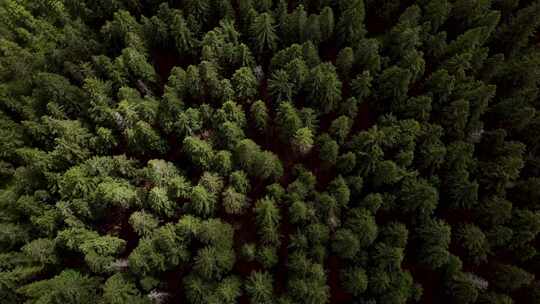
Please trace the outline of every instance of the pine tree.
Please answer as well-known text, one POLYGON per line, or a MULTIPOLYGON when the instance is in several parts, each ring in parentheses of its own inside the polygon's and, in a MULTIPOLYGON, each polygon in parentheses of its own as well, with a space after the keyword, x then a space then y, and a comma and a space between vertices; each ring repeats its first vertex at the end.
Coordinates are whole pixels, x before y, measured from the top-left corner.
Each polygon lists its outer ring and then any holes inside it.
POLYGON ((314 144, 313 134, 310 129, 306 128, 299 128, 295 133, 291 141, 294 150, 295 150, 302 155, 304 155, 308 153, 312 148, 314 144))
POLYGON ((323 113, 327 113, 334 110, 338 107, 338 104, 341 100, 341 96, 342 82, 338 79, 335 67, 329 63, 324 63, 317 66, 311 70, 309 79, 307 83, 307 89, 310 97, 323 113))
POLYGON ((273 17, 268 13, 262 13, 256 17, 253 23, 250 27, 250 32, 253 38, 255 48, 258 54, 262 54, 267 51, 271 51, 275 50, 277 46, 278 38, 275 32, 275 22, 273 17))
POLYGON ((38 281, 22 287, 18 291, 29 299, 29 303, 53 303, 60 299, 76 304, 93 303, 97 297, 97 292, 99 285, 98 279, 84 275, 72 269, 62 271, 59 275, 47 280, 38 281))
POLYGON ((278 107, 275 120, 280 131, 280 137, 283 142, 291 142, 296 133, 302 126, 302 122, 299 115, 298 111, 291 102, 281 102, 278 107))
POLYGON ((420 180, 412 178, 405 178, 402 184, 402 188, 399 199, 404 203, 400 204, 405 211, 412 212, 422 215, 429 215, 434 211, 438 203, 438 194, 436 189, 425 180, 420 180))
POLYGON ((255 208, 256 217, 260 236, 261 236, 264 243, 274 244, 278 244, 280 242, 278 229, 281 218, 279 211, 279 209, 275 206, 275 202, 269 198, 263 198, 256 203, 255 208))
POLYGON ((373 243, 376 238, 378 234, 378 228, 376 224, 373 216, 366 209, 352 208, 347 218, 344 226, 349 229, 355 233, 359 241, 360 247, 366 247, 373 243))
POLYGON ((148 207, 157 213, 169 217, 173 217, 175 210, 175 205, 169 198, 166 189, 159 187, 153 187, 148 194, 148 207))
POLYGON ((149 213, 142 211, 137 211, 132 214, 129 219, 129 222, 135 232, 141 236, 147 236, 151 235, 152 231, 158 227, 159 223, 157 219, 149 213))
POLYGON ((354 63, 355 62, 354 53, 353 49, 350 47, 346 47, 341 50, 338 54, 336 61, 336 66, 338 71, 342 77, 344 79, 348 79, 354 63))
POLYGON ((234 255, 234 251, 230 248, 217 248, 214 246, 206 246, 206 247, 199 249, 195 258, 194 269, 195 273, 200 275, 207 279, 219 279, 226 273, 232 269, 235 259, 234 255))
POLYGON ((187 23, 181 14, 176 13, 173 18, 171 26, 171 34, 175 43, 176 47, 180 54, 184 54, 189 55, 193 53, 198 45, 198 41, 196 39, 194 34, 189 27, 187 23))
POLYGON ((137 304, 150 303, 149 299, 143 297, 140 293, 135 284, 128 279, 123 274, 117 273, 110 277, 105 283, 103 287, 103 295, 104 303, 111 304, 126 304, 130 303, 137 304))
POLYGON ((480 263, 486 260, 490 250, 489 247, 488 241, 481 229, 471 224, 465 225, 459 228, 457 235, 457 239, 459 240, 461 245, 467 252, 468 258, 476 264, 480 263))
POLYGON ((273 303, 273 280, 270 274, 266 272, 253 272, 249 277, 246 283, 246 290, 250 298, 253 302, 260 303, 273 303))
POLYGON ((28 243, 22 247, 22 252, 32 260, 32 261, 37 262, 42 265, 54 265, 58 264, 59 260, 58 255, 56 251, 55 245, 55 241, 50 239, 41 238, 39 239, 35 239, 28 243))
POLYGON ((244 194, 236 192, 237 191, 230 187, 223 192, 223 205, 226 212, 230 214, 241 214, 247 206, 247 198, 244 194))
POLYGON ((251 117, 258 131, 259 132, 263 133, 267 131, 270 118, 268 112, 266 105, 263 101, 259 100, 258 100, 251 105, 250 111, 251 117))
POLYGON ((447 224, 440 220, 432 220, 430 219, 421 226, 419 227, 417 232, 422 242, 422 244, 419 251, 420 261, 434 269, 436 269, 448 262, 449 256, 448 247, 450 243, 451 230, 447 224))
POLYGON ((325 6, 321 11, 319 21, 322 41, 326 41, 330 39, 332 36, 334 32, 335 21, 334 20, 334 13, 331 7, 325 6))
POLYGON ((365 292, 367 288, 368 282, 368 278, 365 272, 362 268, 358 267, 346 268, 342 273, 342 277, 343 285, 346 291, 351 293, 354 296, 358 296, 365 292))
POLYGON ((277 102, 284 101, 288 101, 292 99, 293 95, 293 90, 294 88, 289 75, 285 70, 280 69, 272 73, 272 75, 268 82, 268 88, 270 93, 274 98, 277 102))
POLYGON ((534 277, 533 275, 522 269, 516 266, 501 264, 497 265, 494 273, 494 285, 502 290, 512 291, 519 288, 530 284, 534 277))
POLYGON ((497 32, 497 40, 506 42, 503 45, 509 46, 505 50, 507 54, 514 54, 526 45, 531 36, 533 36, 535 29, 540 25, 539 21, 540 11, 540 5, 538 2, 534 2, 529 5, 518 10, 513 18, 507 23, 501 26, 498 34, 497 32), (512 46, 512 50, 510 51, 510 46, 512 46))
POLYGON ((191 201, 192 205, 191 207, 196 214, 202 216, 210 216, 214 213, 216 206, 216 199, 215 194, 211 193, 208 189, 201 185, 196 185, 198 186, 193 187, 191 194, 191 201))
POLYGON ((379 41, 375 39, 361 39, 357 44, 354 50, 355 60, 355 64, 359 66, 362 69, 360 70, 369 71, 372 75, 377 73, 381 69, 381 65, 382 61, 381 56, 379 52, 381 46, 379 41))
POLYGON ((352 125, 352 121, 349 117, 345 116, 340 116, 333 121, 330 127, 329 131, 334 137, 339 144, 344 144, 347 137, 351 129, 352 125))
POLYGON ((233 76, 232 81, 233 87, 236 93, 236 97, 241 100, 248 100, 254 97, 257 92, 258 84, 257 80, 254 75, 251 69, 247 67, 242 67, 235 72, 233 76))
POLYGON ((305 40, 310 41, 317 45, 321 42, 322 38, 321 28, 320 21, 320 16, 315 14, 310 14, 307 19, 305 27, 305 40))
POLYGON ((323 161, 330 164, 335 164, 339 153, 339 146, 336 141, 335 141, 327 134, 322 134, 318 140, 320 148, 319 149, 319 158, 323 161))
POLYGON ((186 137, 183 142, 184 146, 184 150, 188 156, 191 161, 198 166, 204 169, 209 168, 210 163, 213 155, 213 151, 211 146, 206 142, 198 138, 194 137, 186 137))
POLYGON ((350 259, 355 257, 360 250, 360 243, 358 238, 352 230, 348 229, 341 229, 336 231, 334 239, 332 243, 332 248, 335 253, 342 258, 348 258, 350 259))
POLYGON ((336 27, 337 29, 339 39, 342 44, 355 45, 365 34, 364 20, 365 16, 364 0, 347 0, 339 2, 339 8, 341 13, 336 27))

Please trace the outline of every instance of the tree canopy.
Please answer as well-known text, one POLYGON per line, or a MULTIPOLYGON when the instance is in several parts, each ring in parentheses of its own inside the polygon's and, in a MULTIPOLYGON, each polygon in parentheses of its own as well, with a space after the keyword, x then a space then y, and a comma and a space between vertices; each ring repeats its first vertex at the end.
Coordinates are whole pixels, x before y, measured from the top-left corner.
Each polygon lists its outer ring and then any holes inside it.
POLYGON ((390 304, 423 303, 489 304, 540 303, 540 1, 498 0, 177 0, 1 0, 0 5, 0 304, 156 304, 177 303, 200 304, 390 304))

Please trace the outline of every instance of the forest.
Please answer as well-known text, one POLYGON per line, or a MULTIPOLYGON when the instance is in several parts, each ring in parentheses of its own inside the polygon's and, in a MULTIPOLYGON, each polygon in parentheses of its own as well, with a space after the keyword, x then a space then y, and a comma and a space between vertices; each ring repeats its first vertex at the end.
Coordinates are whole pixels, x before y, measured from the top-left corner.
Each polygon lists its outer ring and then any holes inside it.
POLYGON ((540 0, 4 0, 0 0, 0 304, 335 304, 540 304, 540 0))

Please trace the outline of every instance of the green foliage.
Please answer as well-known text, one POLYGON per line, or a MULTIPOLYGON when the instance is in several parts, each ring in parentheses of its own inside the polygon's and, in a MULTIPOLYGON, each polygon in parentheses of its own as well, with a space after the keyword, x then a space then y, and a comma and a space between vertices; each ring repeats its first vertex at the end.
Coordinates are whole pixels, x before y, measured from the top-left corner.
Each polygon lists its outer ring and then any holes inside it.
POLYGON ((319 157, 321 160, 330 164, 334 164, 336 163, 339 151, 339 146, 336 141, 332 140, 327 134, 324 134, 319 137, 320 147, 319 153, 319 157))
POLYGON ((22 247, 22 251, 32 260, 41 264, 46 265, 54 265, 59 262, 54 240, 48 239, 35 239, 22 247))
POLYGON ((341 257, 344 258, 352 258, 359 252, 360 248, 360 241, 356 234, 352 230, 348 229, 341 229, 336 231, 334 241, 333 239, 332 247, 333 251, 341 257))
POLYGON ((526 271, 516 266, 500 264, 496 266, 495 272, 494 274, 495 278, 494 282, 495 286, 503 290, 509 290, 511 291, 527 285, 531 282, 534 276, 526 271))
POLYGON ((231 270, 235 260, 234 256, 234 252, 232 249, 226 250, 223 248, 217 248, 213 246, 208 246, 199 250, 195 258, 194 268, 195 272, 201 275, 206 278, 210 279, 215 278, 219 278, 225 273, 231 270))
POLYGON ((261 54, 267 51, 271 51, 275 50, 277 46, 278 38, 275 32, 275 22, 273 17, 268 13, 263 13, 255 17, 250 27, 250 33, 253 37, 255 48, 259 54, 261 54))
POLYGON ((176 48, 180 54, 189 54, 193 52, 197 45, 197 41, 193 32, 192 32, 183 16, 178 13, 174 15, 171 26, 171 35, 175 44, 176 48))
POLYGON ((299 154, 304 155, 310 152, 314 144, 313 134, 310 129, 306 128, 299 128, 295 133, 292 139, 291 138, 291 143, 293 147, 299 154))
POLYGON ((217 135, 220 143, 224 148, 229 149, 233 149, 234 147, 241 139, 245 138, 245 135, 242 129, 235 123, 227 121, 220 126, 218 130, 219 130, 217 135))
POLYGON ((326 277, 322 265, 311 261, 304 255, 300 253, 294 253, 289 256, 289 268, 292 274, 288 281, 288 288, 290 288, 293 299, 297 301, 305 301, 309 303, 320 304, 327 303, 329 299, 329 288, 325 285, 326 277))
POLYGON ((63 271, 58 275, 48 280, 44 280, 32 283, 22 287, 17 291, 28 298, 28 303, 58 303, 66 301, 73 304, 93 303, 97 296, 97 292, 99 285, 99 281, 95 278, 84 275, 72 269, 68 269, 63 271))
POLYGON ((263 268, 268 269, 275 267, 278 262, 277 249, 276 247, 272 246, 262 246, 259 250, 256 257, 256 261, 260 263, 261 264, 263 268))
POLYGON ((462 273, 460 272, 452 278, 450 285, 450 289, 449 293, 453 296, 452 297, 453 302, 458 303, 475 303, 478 297, 478 289, 474 282, 472 277, 468 274, 462 273))
POLYGON ((402 68, 395 66, 391 66, 383 71, 378 81, 378 92, 380 92, 380 98, 384 99, 388 99, 394 102, 399 102, 403 100, 407 97, 408 88, 411 81, 411 76, 410 72, 402 68))
POLYGON ((281 217, 278 209, 272 199, 266 197, 256 202, 255 207, 255 211, 256 215, 257 223, 259 227, 259 232, 258 232, 261 236, 263 242, 273 244, 279 243, 279 232, 278 230, 281 217))
POLYGON ((335 67, 328 63, 323 63, 311 69, 307 83, 307 87, 306 89, 309 93, 309 97, 313 103, 315 105, 324 113, 328 113, 338 108, 338 105, 342 98, 341 96, 342 84, 337 75, 335 67))
POLYGON ((368 282, 368 278, 365 272, 362 268, 358 267, 353 268, 345 269, 342 274, 343 287, 346 291, 350 293, 354 296, 358 296, 365 292, 367 288, 368 282))
POLYGON ((401 207, 408 212, 415 212, 421 215, 431 214, 436 208, 438 201, 438 194, 436 189, 425 180, 419 180, 412 178, 406 178, 402 184, 400 195, 401 207))
POLYGON ((468 224, 470 225, 465 225, 459 228, 457 235, 458 240, 460 241, 461 245, 467 252, 468 259, 470 259, 477 264, 486 260, 489 252, 489 244, 483 232, 478 227, 468 224))
POLYGON ((135 124, 135 126, 126 130, 126 135, 129 145, 136 151, 142 154, 146 154, 150 152, 164 153, 167 149, 167 145, 160 137, 159 133, 155 130, 147 123, 143 121, 140 121, 135 124))
POLYGON ((320 11, 319 21, 322 41, 325 41, 332 37, 334 30, 335 24, 335 20, 334 13, 331 7, 326 6, 320 11))
POLYGON ((364 0, 347 0, 339 3, 339 7, 341 14, 338 20, 337 24, 337 28, 338 36, 342 44, 356 45, 354 44, 364 36, 365 32, 364 23, 365 13, 364 0))
POLYGON ((124 240, 111 236, 102 236, 89 240, 85 240, 79 247, 80 251, 85 255, 85 261, 94 272, 105 272, 110 270, 111 266, 114 261, 116 256, 124 250, 126 243, 124 240))
POLYGON ((244 139, 237 144, 235 150, 236 163, 251 176, 258 177, 262 179, 278 179, 283 173, 283 169, 281 163, 274 153, 267 151, 261 151, 260 147, 250 139, 244 139))
POLYGON ((166 224, 153 231, 150 237, 145 237, 141 239, 138 245, 130 254, 128 258, 129 268, 135 273, 142 276, 153 274, 165 271, 179 265, 181 262, 185 262, 189 257, 189 251, 187 251, 187 242, 174 225, 170 224, 166 224))
POLYGON ((242 214, 246 208, 248 203, 247 198, 243 193, 238 193, 234 188, 230 187, 223 192, 222 197, 223 206, 225 210, 228 214, 242 214))
POLYGON ((350 192, 349 188, 344 179, 340 174, 339 176, 329 183, 329 191, 331 195, 335 198, 337 203, 342 206, 346 206, 349 202, 350 196, 350 192))
POLYGON ((158 214, 168 217, 173 216, 175 211, 175 206, 174 202, 170 201, 168 197, 166 189, 159 187, 154 187, 149 191, 148 196, 147 203, 150 209, 151 209, 158 214))
POLYGON ((257 249, 255 244, 247 243, 249 244, 245 244, 242 246, 240 256, 247 261, 254 261, 256 256, 256 251, 257 249))
POLYGON ((540 56, 537 33, 540 23, 539 1, 497 0, 343 0, 261 1, 247 0, 126 1, 122 0, 38 1, 2 0, 0 6, 0 303, 158 303, 233 304, 238 302, 326 304, 332 302, 371 303, 537 303, 540 219, 540 104, 540 56))
POLYGON ((253 272, 249 277, 246 283, 246 291, 252 301, 258 303, 273 303, 273 281, 272 277, 269 273, 265 272, 253 272))
POLYGON ((345 222, 344 226, 349 229, 355 234, 358 239, 360 247, 366 247, 372 244, 376 238, 378 234, 378 228, 375 222, 374 218, 367 210, 355 208, 351 210, 345 222))
POLYGON ((247 193, 250 188, 250 183, 246 175, 243 171, 235 171, 231 173, 230 178, 230 183, 234 188, 236 191, 244 194, 247 193))
POLYGON ((253 73, 251 69, 246 67, 242 67, 235 72, 232 78, 232 84, 234 89, 236 93, 236 97, 241 100, 247 100, 253 98, 257 92, 258 86, 258 82, 253 73))
POLYGON ((195 214, 206 217, 212 215, 216 208, 215 203, 216 205, 216 198, 215 194, 211 192, 206 188, 202 185, 198 185, 192 188, 191 196, 191 208, 195 214))
POLYGON ((443 265, 448 262, 449 256, 448 248, 450 243, 451 233, 450 227, 442 221, 438 220, 429 220, 418 228, 417 232, 422 242, 422 244, 419 249, 419 255, 422 262, 423 263, 435 269, 443 265))
POLYGON ((213 150, 211 145, 207 142, 198 138, 194 137, 186 137, 183 142, 185 152, 191 161, 196 165, 204 169, 209 168, 214 151, 213 150))
POLYGON ((405 248, 407 244, 408 236, 409 232, 406 226, 400 223, 394 222, 395 223, 390 223, 384 227, 380 234, 382 241, 388 245, 394 246, 400 248, 405 248))
POLYGON ((107 279, 103 286, 103 299, 104 303, 111 304, 123 304, 132 303, 136 304, 149 303, 150 300, 142 296, 134 283, 129 280, 126 276, 118 273, 107 279))
POLYGON ((329 131, 335 138, 338 143, 342 145, 345 141, 351 129, 353 121, 349 117, 345 116, 340 116, 332 122, 329 131))
POLYGON ((302 126, 302 121, 300 117, 299 113, 292 103, 287 101, 288 102, 281 102, 278 107, 275 120, 277 124, 280 131, 280 136, 283 142, 291 142, 295 136, 297 132, 302 126))
POLYGON ((158 227, 159 223, 158 219, 146 212, 142 211, 137 211, 130 215, 129 222, 135 232, 141 236, 148 236, 158 227))
POLYGON ((251 117, 253 121, 255 126, 259 132, 263 133, 268 130, 268 126, 270 118, 268 112, 268 110, 264 102, 260 100, 258 100, 252 104, 250 109, 251 117))
POLYGON ((223 175, 227 175, 232 169, 233 164, 232 153, 227 150, 220 150, 214 155, 213 162, 213 166, 216 170, 218 172, 223 175))
POLYGON ((348 47, 343 49, 339 52, 339 53, 336 60, 336 66, 340 74, 343 75, 343 78, 347 79, 349 74, 350 74, 352 68, 355 60, 354 57, 354 52, 352 48, 348 47))
POLYGON ((293 96, 294 84, 292 80, 287 71, 281 69, 272 73, 272 75, 268 82, 268 89, 270 93, 277 101, 286 100, 291 100, 293 96))

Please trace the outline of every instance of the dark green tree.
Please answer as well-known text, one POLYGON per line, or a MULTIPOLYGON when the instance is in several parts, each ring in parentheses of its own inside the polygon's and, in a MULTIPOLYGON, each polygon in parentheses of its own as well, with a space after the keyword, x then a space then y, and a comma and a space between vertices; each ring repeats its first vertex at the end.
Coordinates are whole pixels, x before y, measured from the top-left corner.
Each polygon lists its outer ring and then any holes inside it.
POLYGON ((429 266, 434 269, 441 267, 448 262, 450 253, 449 253, 448 249, 451 237, 451 229, 446 223, 440 220, 432 220, 430 219, 416 230, 421 241, 421 245, 418 252, 421 262, 429 266))
POLYGON ((258 233, 261 237, 264 243, 273 244, 277 244, 280 242, 279 229, 279 225, 281 218, 279 210, 273 200, 267 197, 258 201, 255 205, 255 210, 258 227, 259 231, 258 233))
POLYGON ((274 299, 273 288, 273 280, 271 274, 264 272, 253 272, 251 274, 246 282, 246 291, 252 301, 258 303, 273 303, 274 299))
POLYGON ((59 275, 47 280, 38 281, 20 288, 18 291, 28 299, 28 303, 58 303, 59 300, 77 304, 90 303, 94 303, 94 300, 98 298, 97 292, 99 289, 99 283, 98 279, 84 275, 72 269, 62 271, 59 275))
POLYGON ((364 25, 365 12, 364 1, 362 0, 347 0, 339 3, 340 16, 337 23, 336 29, 341 43, 344 44, 354 45, 364 36, 366 31, 364 25))
POLYGON ((466 250, 468 259, 477 264, 482 262, 486 260, 490 250, 488 241, 482 230, 475 226, 470 224, 462 226, 458 229, 457 234, 457 238, 459 241, 461 246, 466 250))
POLYGON ((307 85, 307 90, 309 93, 309 97, 312 101, 323 113, 327 113, 336 109, 341 99, 342 82, 338 78, 335 67, 329 63, 324 63, 317 66, 310 71, 310 76, 307 85))
POLYGON ((253 121, 255 126, 259 132, 263 133, 267 131, 268 130, 268 126, 270 119, 269 115, 268 110, 265 103, 261 100, 259 100, 254 102, 251 106, 250 110, 251 118, 253 121))
POLYGON ((234 89, 236 93, 236 97, 241 100, 249 100, 255 96, 257 92, 258 86, 258 82, 255 76, 250 68, 246 67, 242 67, 235 72, 232 78, 232 84, 234 89))
POLYGON ((258 54, 262 54, 267 51, 272 51, 276 49, 278 41, 278 37, 275 32, 275 21, 271 14, 267 13, 262 13, 256 17, 250 27, 250 33, 253 38, 254 45, 256 50, 258 54))
POLYGON ((354 296, 359 296, 366 291, 368 284, 368 277, 365 271, 360 267, 351 267, 346 269, 342 272, 342 276, 343 286, 347 292, 350 292, 354 296))

